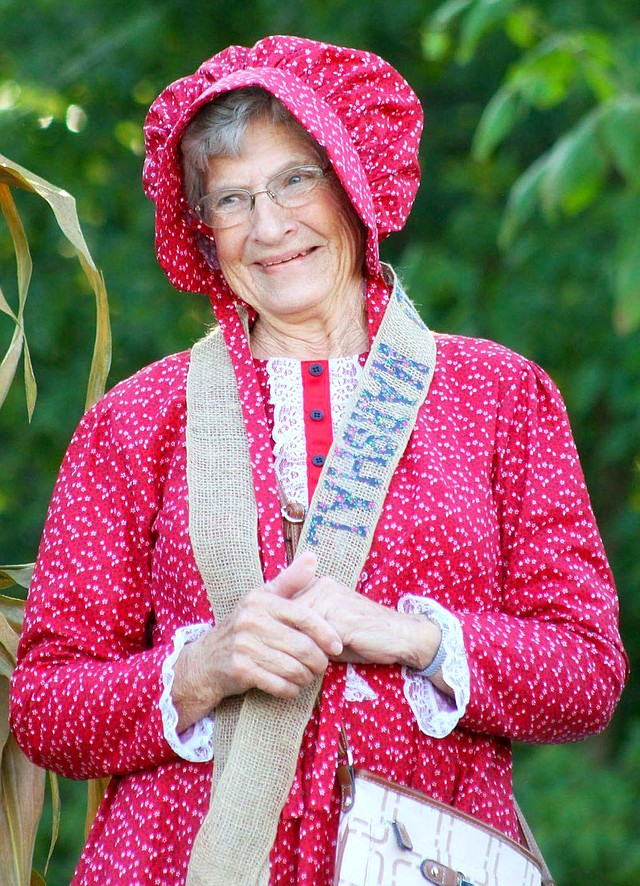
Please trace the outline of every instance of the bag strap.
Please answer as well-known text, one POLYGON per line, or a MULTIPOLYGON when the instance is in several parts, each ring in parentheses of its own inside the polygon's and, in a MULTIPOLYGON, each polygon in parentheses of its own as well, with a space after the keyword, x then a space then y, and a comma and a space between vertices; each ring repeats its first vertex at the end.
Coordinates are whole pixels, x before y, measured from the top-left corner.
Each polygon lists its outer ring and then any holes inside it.
POLYGON ((519 824, 526 847, 536 858, 541 868, 542 882, 542 886, 555 886, 555 882, 548 867, 541 850, 536 840, 524 814, 516 799, 514 797, 514 804, 519 824))

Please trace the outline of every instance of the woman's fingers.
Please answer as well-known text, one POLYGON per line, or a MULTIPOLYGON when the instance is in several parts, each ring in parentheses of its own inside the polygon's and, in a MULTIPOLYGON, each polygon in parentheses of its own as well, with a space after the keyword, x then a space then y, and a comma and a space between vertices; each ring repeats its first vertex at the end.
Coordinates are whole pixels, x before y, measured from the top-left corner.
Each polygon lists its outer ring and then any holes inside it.
POLYGON ((268 590, 280 597, 290 599, 306 587, 314 579, 318 561, 312 552, 305 552, 298 557, 272 581, 266 586, 268 590))
POLYGON ((325 656, 339 655, 342 650, 342 643, 338 632, 323 615, 302 599, 283 599, 275 595, 265 595, 263 591, 256 591, 248 594, 240 601, 236 610, 237 630, 245 630, 262 645, 287 653, 305 662, 310 661, 320 652, 325 656))
MULTIPOLYGON (((276 594, 259 590, 245 594, 228 618, 218 625, 209 641, 211 676, 222 689, 224 695, 241 694, 252 687, 283 697, 290 697, 326 670, 330 656, 339 655, 343 647, 338 633, 321 615, 303 602, 280 597, 276 594)), ((316 564, 313 557, 313 564, 302 564, 301 569, 288 577, 293 584, 303 581, 316 564)))
POLYGON ((286 651, 266 645, 262 647, 251 646, 232 655, 229 665, 230 671, 238 682, 246 688, 258 688, 273 694, 294 695, 302 687, 309 685, 315 677, 321 675, 328 665, 328 658, 321 653, 306 657, 304 661, 286 651))

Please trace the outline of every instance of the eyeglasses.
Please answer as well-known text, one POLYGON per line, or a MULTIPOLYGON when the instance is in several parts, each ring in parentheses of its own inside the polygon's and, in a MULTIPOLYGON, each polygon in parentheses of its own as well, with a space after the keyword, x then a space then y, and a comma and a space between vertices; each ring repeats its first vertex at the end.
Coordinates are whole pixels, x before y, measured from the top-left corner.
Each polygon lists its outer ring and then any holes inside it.
POLYGON ((196 217, 213 229, 222 229, 231 227, 245 222, 254 208, 256 196, 265 192, 275 204, 283 208, 292 209, 303 206, 311 200, 313 192, 331 170, 330 166, 323 168, 313 165, 305 165, 287 169, 270 179, 265 188, 251 192, 241 188, 218 189, 206 195, 197 202, 193 210, 196 217))

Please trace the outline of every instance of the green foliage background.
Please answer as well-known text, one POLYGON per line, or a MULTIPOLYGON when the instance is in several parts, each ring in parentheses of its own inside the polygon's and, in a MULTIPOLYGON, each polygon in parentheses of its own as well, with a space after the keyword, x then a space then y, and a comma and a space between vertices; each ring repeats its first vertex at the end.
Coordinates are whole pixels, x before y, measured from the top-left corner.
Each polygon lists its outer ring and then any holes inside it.
MULTIPOLYGON (((640 409, 640 20, 636 0, 451 0, 442 7, 434 0, 309 0, 297 3, 280 0, 157 0, 152 4, 91 0, 0 0, 0 152, 74 194, 90 251, 104 273, 112 310, 114 353, 110 385, 166 353, 190 347, 211 317, 205 299, 173 291, 155 262, 152 209, 141 190, 142 124, 148 105, 169 81, 192 71, 203 59, 233 42, 248 45, 268 33, 298 34, 374 50, 400 69, 421 96, 427 115, 422 149, 423 183, 407 229, 383 245, 432 328, 494 338, 542 364, 558 383, 567 403, 591 495, 619 588, 623 633, 633 664, 639 659, 640 409)), ((28 194, 16 194, 36 265, 25 321, 39 388, 39 402, 29 427, 20 385, 16 385, 0 414, 0 564, 33 560, 59 462, 82 411, 93 337, 92 296, 45 207, 28 194)), ((609 731, 578 746, 517 749, 516 788, 560 886, 591 880, 606 886, 627 886, 640 876, 640 689, 632 679, 609 731)), ((46 881, 53 886, 68 883, 79 851, 84 817, 84 786, 62 781, 63 829, 46 881)), ((16 301, 11 241, 0 228, 0 282, 10 303, 16 301)), ((0 345, 10 340, 11 324, 0 315, 0 345)), ((36 864, 46 856, 45 826, 36 864)))

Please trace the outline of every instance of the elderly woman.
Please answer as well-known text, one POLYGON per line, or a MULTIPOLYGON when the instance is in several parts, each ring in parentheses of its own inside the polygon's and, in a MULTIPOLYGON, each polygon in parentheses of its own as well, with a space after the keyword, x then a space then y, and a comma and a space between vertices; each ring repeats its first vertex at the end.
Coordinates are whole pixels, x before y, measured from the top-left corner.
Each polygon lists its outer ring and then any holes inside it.
POLYGON ((618 633, 616 597, 559 393, 539 367, 493 343, 429 333, 378 252, 379 240, 403 226, 417 188, 421 109, 415 94, 391 66, 370 53, 289 37, 268 37, 250 49, 230 47, 160 94, 146 120, 145 190, 156 203, 157 258, 176 287, 209 294, 219 325, 189 352, 167 357, 117 386, 83 419, 66 456, 50 509, 33 582, 12 693, 12 726, 23 749, 37 763, 72 778, 112 777, 75 875, 74 884, 333 883, 341 797, 335 778, 344 735, 359 765, 470 815, 516 841, 521 839, 511 787, 511 739, 540 742, 577 740, 606 726, 625 682, 626 661, 618 633))

